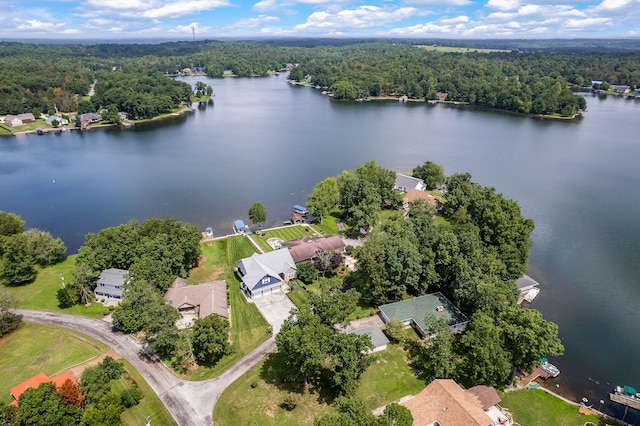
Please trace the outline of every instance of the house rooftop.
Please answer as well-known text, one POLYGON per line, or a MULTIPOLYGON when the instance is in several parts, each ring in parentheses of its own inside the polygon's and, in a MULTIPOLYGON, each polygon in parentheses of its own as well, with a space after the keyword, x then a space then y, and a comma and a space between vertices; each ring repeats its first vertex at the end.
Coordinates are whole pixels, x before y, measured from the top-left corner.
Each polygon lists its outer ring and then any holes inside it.
POLYGON ((69 373, 64 373, 50 378, 43 372, 40 373, 21 383, 11 388, 10 392, 15 400, 14 402, 19 400, 20 396, 29 388, 37 388, 40 384, 50 382, 57 388, 61 387, 68 378, 74 383, 77 383, 69 373))
POLYGON ((102 271, 98 280, 98 282, 106 284, 106 285, 121 286, 126 282, 126 276, 129 272, 126 270, 114 268, 110 268, 102 271))
POLYGON ((403 174, 397 173, 395 181, 395 188, 401 191, 406 192, 410 189, 420 187, 424 188, 424 183, 422 179, 414 178, 416 177, 408 176, 403 174))
POLYGON ((472 393, 465 390, 454 381, 450 379, 435 379, 417 395, 401 404, 411 411, 416 426, 424 426, 437 424, 441 426, 489 426, 493 425, 493 419, 485 413, 478 398, 472 393))
POLYGON ((404 322, 411 321, 415 324, 421 334, 426 335, 425 331, 426 326, 425 322, 425 318, 428 313, 433 313, 438 318, 445 318, 451 328, 469 322, 468 318, 440 292, 430 294, 397 302, 383 305, 379 307, 383 317, 386 322, 393 318, 400 320, 404 322))
POLYGON ((381 329, 375 326, 371 326, 366 328, 350 331, 347 332, 350 333, 360 335, 368 335, 371 339, 374 348, 373 351, 384 349, 389 343, 389 341, 381 329))
POLYGON ((234 223, 235 228, 239 230, 243 230, 246 226, 242 220, 235 220, 234 223))
POLYGON ((292 268, 295 269, 295 263, 288 250, 280 250, 259 254, 255 253, 250 257, 238 261, 237 266, 238 270, 242 273, 242 280, 249 290, 253 290, 263 277, 268 276, 279 278, 279 275, 292 268))
POLYGON ((171 285, 163 297, 174 307, 179 310, 186 307, 198 307, 198 318, 204 318, 210 315, 215 314, 225 318, 229 316, 225 281, 218 281, 199 284, 182 286, 180 281, 175 280, 175 285, 171 285))
POLYGON ((345 248, 345 244, 339 236, 332 235, 334 236, 322 237, 312 237, 306 236, 284 242, 281 245, 288 248, 295 263, 310 259, 314 257, 318 251, 323 251, 327 250, 332 251, 340 251, 345 248))

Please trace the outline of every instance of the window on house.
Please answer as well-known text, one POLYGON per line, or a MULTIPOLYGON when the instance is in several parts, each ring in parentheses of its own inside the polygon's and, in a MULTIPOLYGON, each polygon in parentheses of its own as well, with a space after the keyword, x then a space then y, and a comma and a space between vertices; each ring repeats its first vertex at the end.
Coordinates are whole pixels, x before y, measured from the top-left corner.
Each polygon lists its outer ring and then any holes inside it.
POLYGON ((270 277, 266 277, 262 279, 262 284, 268 284, 270 281, 270 277))
POLYGON ((289 279, 293 279, 295 276, 295 271, 290 271, 288 274, 289 279))

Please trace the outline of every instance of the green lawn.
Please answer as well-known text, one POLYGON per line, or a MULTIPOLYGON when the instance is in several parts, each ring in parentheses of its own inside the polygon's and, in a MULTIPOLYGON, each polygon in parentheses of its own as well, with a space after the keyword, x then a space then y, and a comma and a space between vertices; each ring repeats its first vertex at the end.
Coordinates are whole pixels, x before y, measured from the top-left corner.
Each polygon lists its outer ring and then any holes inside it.
MULTIPOLYGON (((10 402, 9 389, 18 384, 41 372, 51 376, 58 374, 70 368, 106 353, 109 348, 105 345, 86 335, 62 328, 24 322, 17 331, 0 339, 0 403, 5 404, 10 402)), ((125 425, 142 425, 148 415, 154 425, 176 425, 160 400, 145 381, 128 362, 124 361, 126 372, 125 376, 114 384, 114 389, 121 390, 130 385, 132 379, 143 393, 143 397, 139 405, 125 411, 122 416, 122 420, 125 425)))
POLYGON ((89 306, 79 305, 64 309, 59 309, 56 294, 62 283, 61 276, 63 276, 68 283, 71 279, 71 273, 75 264, 75 255, 72 255, 53 265, 48 266, 44 268, 38 268, 38 273, 34 282, 20 286, 10 287, 4 287, 5 291, 14 297, 18 303, 18 307, 22 309, 30 309, 65 313, 85 316, 95 318, 101 318, 105 312, 108 313, 105 307, 98 303, 94 303, 89 306))
POLYGON ((191 380, 204 380, 218 376, 229 368, 245 355, 265 341, 269 337, 267 333, 268 325, 254 304, 247 302, 240 289, 240 284, 234 272, 235 265, 238 260, 252 255, 256 250, 246 236, 235 236, 202 243, 202 251, 205 259, 199 267, 191 273, 188 281, 194 283, 223 279, 227 281, 229 303, 231 310, 231 338, 235 353, 229 356, 225 357, 213 366, 201 366, 196 370, 191 370, 178 374, 182 377, 191 380))
POLYGON ((546 426, 550 425, 559 426, 582 426, 587 422, 591 422, 597 425, 606 425, 605 420, 596 416, 586 416, 578 413, 578 407, 570 404, 540 389, 531 390, 527 389, 500 394, 502 398, 501 407, 509 409, 513 416, 515 422, 523 426, 546 426))
POLYGON ((12 135, 13 133, 10 128, 9 128, 4 125, 0 125, 0 136, 5 135, 12 135))
POLYGON ((308 235, 315 235, 314 231, 310 227, 298 225, 294 225, 292 226, 287 226, 265 231, 260 235, 254 233, 251 237, 265 252, 273 251, 273 248, 268 244, 267 239, 276 237, 281 239, 284 241, 292 240, 298 238, 308 235))
MULTIPOLYGON (((284 366, 279 354, 273 354, 237 380, 220 397, 214 411, 214 418, 217 425, 311 425, 316 415, 333 413, 334 409, 329 405, 333 397, 325 393, 319 393, 312 386, 304 393, 298 386, 285 383, 281 380, 284 366), (292 393, 298 400, 298 406, 290 412, 281 405, 285 397, 292 393)), ((405 395, 418 393, 425 385, 413 375, 401 348, 396 345, 390 345, 388 350, 374 355, 374 361, 364 374, 356 394, 364 399, 368 407, 375 408, 396 401, 405 395)))
POLYGON ((64 329, 38 324, 22 322, 18 330, 0 339, 0 403, 5 404, 10 402, 9 389, 18 384, 41 372, 51 376, 61 372, 66 369, 100 355, 108 350, 107 346, 89 337, 79 333, 64 329))
POLYGON ((298 309, 302 306, 307 304, 309 299, 308 292, 304 289, 297 289, 299 290, 292 291, 287 294, 289 298, 298 309))
POLYGON ((338 223, 340 213, 336 210, 329 215, 324 218, 323 223, 320 223, 318 219, 314 222, 312 226, 320 233, 324 235, 336 235, 340 233, 337 223, 338 223))

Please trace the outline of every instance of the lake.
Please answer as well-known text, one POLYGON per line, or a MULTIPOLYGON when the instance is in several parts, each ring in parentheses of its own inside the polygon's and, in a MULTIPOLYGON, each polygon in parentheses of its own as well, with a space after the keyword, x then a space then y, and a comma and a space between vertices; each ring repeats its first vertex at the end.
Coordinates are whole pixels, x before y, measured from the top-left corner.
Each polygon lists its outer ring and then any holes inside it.
MULTIPOLYGON (((552 360, 562 372, 557 381, 559 391, 577 400, 586 396, 597 409, 602 398, 602 410, 622 418, 623 408, 608 401, 608 393, 614 385, 640 386, 640 261, 640 205, 638 194, 640 186, 640 140, 637 123, 640 116, 640 101, 611 97, 604 99, 587 95, 588 110, 581 120, 568 122, 541 119, 463 107, 391 102, 350 103, 331 101, 317 90, 285 83, 283 76, 249 79, 185 79, 192 83, 201 80, 214 87, 216 98, 184 116, 137 126, 132 130, 114 129, 37 136, 27 135, 0 139, 0 209, 21 215, 29 227, 39 227, 63 238, 72 253, 82 244, 84 234, 135 219, 170 216, 203 228, 212 226, 216 235, 230 234, 233 219, 246 219, 251 203, 262 200, 268 211, 266 226, 282 223, 294 204, 304 204, 308 193, 318 181, 370 160, 405 173, 428 159, 444 166, 446 173, 471 172, 474 180, 518 201, 524 214, 535 221, 529 274, 541 282, 541 293, 532 305, 559 325, 566 355, 552 360)), ((640 413, 630 409, 625 420, 640 423, 640 413)))

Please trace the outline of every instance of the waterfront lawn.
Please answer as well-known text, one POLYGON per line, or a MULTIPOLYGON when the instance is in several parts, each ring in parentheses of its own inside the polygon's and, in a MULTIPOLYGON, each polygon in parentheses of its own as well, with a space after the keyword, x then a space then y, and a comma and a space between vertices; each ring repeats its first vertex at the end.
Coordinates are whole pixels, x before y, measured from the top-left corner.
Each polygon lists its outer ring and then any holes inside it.
POLYGON ((578 407, 570 404, 540 389, 531 390, 526 389, 499 394, 502 398, 501 407, 506 408, 511 412, 516 423, 525 426, 545 426, 549 425, 564 426, 582 426, 587 422, 591 422, 597 425, 605 425, 605 420, 597 416, 592 415, 588 416, 583 415, 578 412, 578 407))
MULTIPOLYGON (((274 353, 229 386, 220 397, 215 407, 214 416, 217 425, 311 425, 315 416, 335 413, 335 409, 329 405, 335 396, 323 391, 319 393, 311 384, 305 393, 299 385, 294 385, 283 381, 285 363, 280 359, 281 355, 274 353), (292 394, 297 400, 297 407, 290 411, 283 407, 284 398, 292 394)), ((404 353, 398 345, 389 345, 389 349, 373 355, 374 361, 364 374, 356 392, 371 409, 393 402, 408 394, 416 394, 425 387, 424 383, 416 378, 407 363, 404 353)))
POLYGON ((268 244, 267 239, 276 237, 281 239, 284 241, 288 241, 308 235, 314 235, 313 229, 307 226, 294 225, 292 226, 286 226, 263 231, 261 236, 255 233, 250 237, 266 252, 273 251, 273 248, 268 244))
POLYGON ((75 265, 75 255, 71 255, 52 265, 47 266, 43 268, 37 267, 38 274, 34 282, 19 286, 5 287, 5 291, 15 298, 18 304, 18 308, 57 312, 85 316, 93 318, 102 318, 104 314, 109 312, 107 308, 98 303, 92 303, 90 306, 78 305, 63 309, 59 308, 56 293, 62 284, 61 275, 68 281, 72 279, 72 271, 75 265))
POLYGON ((6 125, 0 125, 0 136, 5 135, 11 135, 14 133, 7 127, 4 126, 6 125))
POLYGON ((325 216, 321 224, 318 218, 313 222, 312 226, 320 233, 324 235, 338 235, 340 232, 338 226, 338 221, 341 213, 337 210, 333 210, 330 215, 325 216))
POLYGON ((89 360, 106 352, 109 347, 94 339, 77 332, 61 328, 38 324, 22 322, 16 331, 0 339, 0 404, 8 404, 11 400, 9 389, 18 384, 41 372, 50 376, 60 373, 66 369, 89 360))
POLYGON ((240 289, 240 284, 234 273, 235 263, 241 259, 250 256, 257 251, 246 236, 235 236, 202 243, 203 255, 206 259, 189 279, 190 282, 197 283, 213 279, 218 280, 224 279, 227 283, 227 291, 231 313, 231 322, 230 335, 235 353, 225 357, 213 366, 204 365, 195 370, 191 370, 176 373, 187 380, 204 380, 218 376, 237 362, 245 355, 268 339, 268 324, 253 303, 247 302, 240 289))

